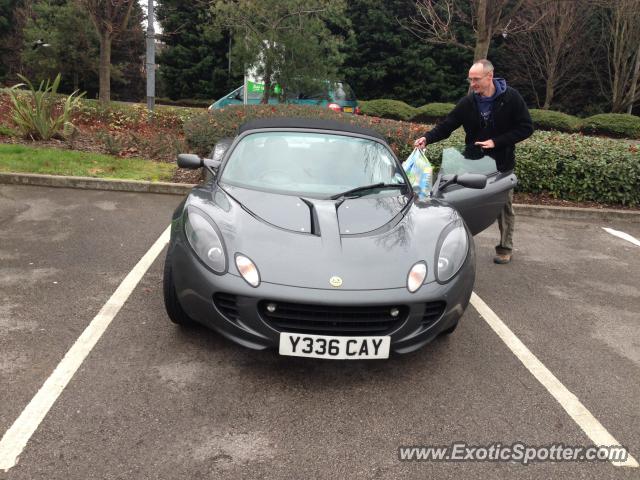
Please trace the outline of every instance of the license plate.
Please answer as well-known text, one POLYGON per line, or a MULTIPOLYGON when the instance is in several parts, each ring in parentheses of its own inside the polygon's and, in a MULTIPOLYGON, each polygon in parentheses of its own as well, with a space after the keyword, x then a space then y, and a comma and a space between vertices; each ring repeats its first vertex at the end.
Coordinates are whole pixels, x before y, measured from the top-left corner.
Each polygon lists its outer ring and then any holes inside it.
POLYGON ((333 359, 385 359, 389 357, 390 341, 390 336, 364 337, 333 336, 287 333, 280 333, 279 351, 280 355, 333 359))
POLYGON ((343 107, 343 111, 347 113, 353 113, 354 110, 353 107, 343 107))

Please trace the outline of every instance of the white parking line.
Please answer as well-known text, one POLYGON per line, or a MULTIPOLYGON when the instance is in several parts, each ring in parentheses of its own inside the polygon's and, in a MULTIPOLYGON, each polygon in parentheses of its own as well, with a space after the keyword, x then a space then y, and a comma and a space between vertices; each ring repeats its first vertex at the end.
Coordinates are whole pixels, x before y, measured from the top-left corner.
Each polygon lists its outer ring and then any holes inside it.
POLYGON ((168 227, 120 284, 117 289, 69 350, 55 369, 0 441, 0 470, 7 471, 17 464, 19 457, 30 438, 80 366, 101 337, 148 269, 168 242, 170 234, 170 227, 168 227))
MULTIPOLYGON (((616 446, 620 444, 586 408, 575 395, 570 392, 542 363, 500 319, 474 291, 471 298, 470 302, 482 317, 530 372, 548 391, 560 404, 571 417, 592 441, 596 446, 616 446)), ((638 463, 627 451, 627 459, 623 462, 610 462, 616 466, 622 466, 638 468, 638 463)))
POLYGON ((624 232, 605 227, 602 227, 605 231, 613 235, 628 241, 638 246, 640 246, 640 240, 639 240, 632 236, 624 232))

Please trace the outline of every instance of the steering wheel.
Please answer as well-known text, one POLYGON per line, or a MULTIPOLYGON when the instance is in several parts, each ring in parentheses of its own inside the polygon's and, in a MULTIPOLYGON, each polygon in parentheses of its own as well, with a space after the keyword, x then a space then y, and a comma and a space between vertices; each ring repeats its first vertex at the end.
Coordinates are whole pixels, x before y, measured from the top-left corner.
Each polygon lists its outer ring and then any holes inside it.
POLYGON ((282 184, 291 183, 291 176, 289 172, 282 170, 268 170, 258 177, 258 180, 273 184, 282 184))

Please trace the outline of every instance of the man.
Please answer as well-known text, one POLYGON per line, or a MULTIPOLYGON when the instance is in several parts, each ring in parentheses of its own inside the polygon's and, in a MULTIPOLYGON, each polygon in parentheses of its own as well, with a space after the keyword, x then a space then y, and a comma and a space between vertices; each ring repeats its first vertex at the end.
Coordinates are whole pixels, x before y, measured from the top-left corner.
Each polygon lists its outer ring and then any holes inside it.
MULTIPOLYGON (((499 172, 509 172, 515 168, 515 144, 529 137, 533 132, 531 117, 523 99, 517 91, 506 85, 505 79, 493 77, 493 66, 490 61, 483 59, 474 63, 469 71, 468 80, 473 92, 461 99, 456 106, 441 123, 414 142, 414 147, 423 148, 428 144, 434 143, 449 137, 454 130, 463 125, 466 134, 465 141, 466 145, 475 145, 483 149, 484 153, 495 159, 499 172)), ((513 246, 512 241, 515 217, 512 204, 513 191, 510 191, 507 202, 498 217, 498 223, 500 231, 500 244, 496 246, 495 263, 504 264, 511 262, 513 246)))

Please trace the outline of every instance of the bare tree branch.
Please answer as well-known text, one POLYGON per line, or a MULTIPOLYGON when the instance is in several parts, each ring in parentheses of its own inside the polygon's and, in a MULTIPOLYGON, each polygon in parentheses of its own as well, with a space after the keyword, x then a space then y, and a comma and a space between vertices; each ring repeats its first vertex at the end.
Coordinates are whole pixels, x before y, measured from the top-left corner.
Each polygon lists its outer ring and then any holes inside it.
MULTIPOLYGON (((423 41, 436 44, 447 44, 474 51, 474 60, 487 57, 490 41, 496 34, 511 35, 533 28, 537 23, 541 21, 541 17, 534 17, 522 15, 529 4, 524 0, 474 0, 470 1, 471 13, 469 17, 460 6, 464 0, 416 0, 415 5, 417 13, 405 21, 400 21, 401 25, 423 41), (458 37, 454 28, 457 23, 463 23, 469 26, 474 30, 476 37, 474 45, 468 44, 458 37)), ((539 2, 537 4, 545 4, 550 2, 539 2)))

